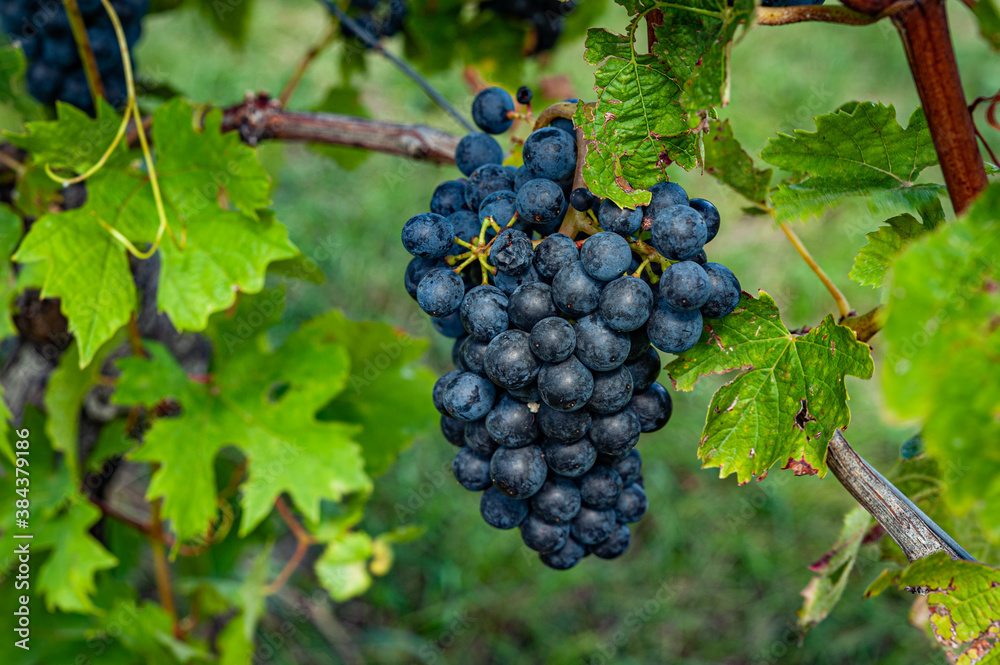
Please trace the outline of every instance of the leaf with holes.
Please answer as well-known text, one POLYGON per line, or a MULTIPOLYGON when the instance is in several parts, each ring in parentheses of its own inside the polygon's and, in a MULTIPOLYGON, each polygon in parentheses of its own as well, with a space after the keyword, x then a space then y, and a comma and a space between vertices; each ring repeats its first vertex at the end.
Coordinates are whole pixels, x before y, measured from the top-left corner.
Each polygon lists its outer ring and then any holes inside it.
POLYGON ((880 595, 890 586, 926 595, 930 612, 929 621, 934 637, 949 655, 949 661, 964 665, 1000 663, 998 644, 1000 637, 1000 570, 978 563, 951 559, 946 552, 936 552, 910 564, 906 569, 885 571, 868 589, 866 596, 880 595))
POLYGON ((935 184, 919 184, 915 182, 923 169, 938 163, 926 120, 921 109, 914 111, 905 130, 897 121, 895 107, 866 101, 816 118, 816 132, 796 130, 792 136, 782 134, 770 139, 761 156, 769 163, 788 170, 805 174, 806 178, 783 182, 773 197, 777 218, 781 221, 800 219, 812 214, 817 214, 849 197, 864 197, 876 210, 907 208, 917 211, 943 194, 943 186, 935 184))
POLYGON ((704 467, 719 466, 721 478, 735 472, 741 484, 756 476, 761 479, 776 462, 800 475, 826 472, 825 456, 828 442, 836 428, 845 428, 850 420, 845 375, 868 379, 874 371, 869 346, 858 341, 852 330, 834 323, 832 316, 827 316, 820 325, 803 335, 789 332, 780 319, 774 300, 762 290, 758 300, 744 293, 736 310, 724 319, 710 320, 698 344, 666 366, 676 389, 690 391, 701 376, 739 369, 740 375, 717 391, 711 402, 698 453, 704 467))

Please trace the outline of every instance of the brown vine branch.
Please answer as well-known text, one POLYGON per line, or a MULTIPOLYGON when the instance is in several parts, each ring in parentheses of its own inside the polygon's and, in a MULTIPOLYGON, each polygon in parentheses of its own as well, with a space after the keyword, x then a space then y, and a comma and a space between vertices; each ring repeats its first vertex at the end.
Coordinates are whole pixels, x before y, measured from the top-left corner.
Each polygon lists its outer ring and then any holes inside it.
POLYGON ((957 559, 973 560, 969 554, 887 480, 857 454, 838 429, 829 444, 827 462, 830 470, 858 503, 873 516, 899 545, 909 560, 913 561, 938 551, 943 551, 957 559))
POLYGON ((264 140, 279 140, 297 142, 311 142, 352 147, 439 163, 454 163, 454 153, 460 137, 427 126, 400 124, 330 113, 319 113, 283 110, 277 101, 264 94, 249 97, 241 104, 225 109, 222 124, 222 131, 239 131, 242 139, 250 145, 255 145, 264 140))
POLYGON ((820 22, 860 26, 869 25, 876 22, 879 18, 844 7, 836 6, 801 5, 788 7, 758 7, 756 11, 756 17, 758 24, 766 26, 776 26, 787 25, 804 22, 820 22))
POLYGON ((153 499, 152 504, 152 518, 149 539, 153 554, 155 577, 160 602, 164 610, 171 618, 174 636, 180 640, 183 636, 179 623, 172 591, 169 566, 162 537, 163 530, 161 514, 162 499, 153 499), (160 534, 159 538, 154 534, 160 534))
POLYGON ((275 508, 296 538, 297 542, 296 549, 276 578, 262 589, 265 596, 271 595, 280 591, 304 558, 309 546, 315 543, 314 537, 305 530, 295 517, 283 498, 279 496, 275 501, 275 508))

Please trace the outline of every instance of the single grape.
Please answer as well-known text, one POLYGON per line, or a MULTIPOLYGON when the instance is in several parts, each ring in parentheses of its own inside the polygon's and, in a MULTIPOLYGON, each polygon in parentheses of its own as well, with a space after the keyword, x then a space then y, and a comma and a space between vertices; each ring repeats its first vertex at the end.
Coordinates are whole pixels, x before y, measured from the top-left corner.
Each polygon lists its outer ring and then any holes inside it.
POLYGON ((565 545, 569 536, 570 528, 568 524, 554 524, 546 522, 539 516, 532 512, 527 517, 520 526, 523 543, 531 549, 542 553, 556 551, 565 545))
POLYGON ((569 443, 577 441, 587 434, 590 428, 592 420, 591 414, 585 409, 581 409, 571 412, 561 411, 554 409, 543 402, 539 406, 536 416, 540 430, 550 440, 562 443, 569 443))
POLYGON ((621 477, 615 470, 607 466, 597 465, 579 479, 579 491, 583 505, 593 508, 613 508, 617 502, 623 486, 621 477))
POLYGON ((459 420, 443 414, 440 419, 440 426, 442 433, 447 441, 453 445, 461 448, 464 444, 464 421, 459 420))
POLYGON ((446 316, 458 310, 465 294, 464 284, 460 276, 453 270, 446 268, 435 268, 426 274, 420 282, 417 289, 417 301, 422 310, 431 315, 437 317, 446 316))
POLYGON ((583 506, 571 524, 571 535, 579 542, 586 545, 593 545, 605 540, 612 534, 616 525, 616 514, 614 509, 595 509, 583 506))
POLYGON ((617 456, 624 455, 635 446, 641 433, 640 423, 636 414, 627 407, 613 414, 594 415, 592 425, 588 437, 595 448, 600 452, 608 455, 617 456))
POLYGON ((573 353, 576 343, 576 332, 568 321, 557 316, 551 316, 537 322, 531 330, 529 340, 532 350, 541 360, 551 363, 556 363, 564 361, 573 353))
POLYGON ((462 372, 447 383, 444 388, 442 401, 448 414, 463 421, 472 421, 477 420, 485 416, 493 406, 496 398, 495 386, 485 377, 473 372, 462 372))
POLYGON ((500 165, 503 161, 503 151, 499 143, 490 134, 480 133, 470 133, 461 139, 456 149, 455 156, 457 166, 464 175, 469 176, 477 169, 486 164, 500 165))
POLYGON ((659 375, 662 365, 660 357, 656 349, 648 347, 646 351, 636 358, 630 361, 626 362, 625 366, 629 371, 633 380, 633 388, 634 392, 639 392, 644 391, 650 387, 659 375))
POLYGON ((458 370, 452 370, 437 379, 432 389, 432 401, 436 409, 443 415, 449 415, 444 403, 444 393, 445 389, 450 382, 462 372, 458 370))
POLYGON ((594 391, 586 407, 595 413, 606 414, 615 412, 625 407, 633 395, 633 383, 632 376, 624 365, 606 372, 594 372, 594 391))
POLYGON ((630 529, 624 524, 618 524, 607 539, 592 546, 591 550, 595 556, 604 559, 614 559, 624 554, 630 546, 630 529))
POLYGON ((627 334, 613 330, 600 315, 596 314, 578 319, 574 326, 576 334, 576 347, 574 354, 580 361, 590 369, 596 371, 608 371, 616 368, 624 363, 630 347, 630 340, 627 334))
POLYGON ((562 411, 572 411, 583 408, 593 393, 594 383, 592 374, 574 355, 561 363, 545 363, 538 374, 538 383, 539 391, 544 402, 553 408, 562 411))
POLYGON ((487 343, 469 336, 463 340, 459 348, 461 360, 466 370, 479 373, 483 373, 483 362, 487 343))
POLYGON ((542 225, 558 221, 567 209, 565 195, 557 183, 547 179, 535 178, 524 183, 517 191, 516 208, 521 219, 533 224, 542 225))
POLYGON ((706 243, 714 239, 719 230, 721 218, 718 210, 714 204, 704 199, 697 198, 690 200, 689 205, 694 209, 699 212, 705 222, 708 233, 706 243))
POLYGON ((558 316, 558 311, 552 298, 552 290, 550 286, 542 282, 533 282, 520 287, 509 297, 508 308, 508 316, 512 324, 522 330, 531 333, 538 322, 545 319, 558 316))
POLYGON ((600 315, 614 331, 629 332, 642 328, 648 319, 652 309, 653 299, 653 294, 648 284, 643 280, 630 276, 623 276, 609 283, 602 291, 599 302, 599 309, 600 315))
POLYGON ((576 148, 574 139, 568 132, 552 127, 544 127, 531 133, 525 141, 522 153, 525 167, 537 178, 544 178, 555 181, 562 180, 572 176, 576 165, 576 148))
POLYGON ((649 339, 644 326, 643 326, 629 333, 630 341, 630 350, 627 358, 627 362, 632 362, 648 350, 651 346, 649 339))
POLYGON ((486 523, 498 529, 507 530, 515 528, 521 524, 527 516, 530 509, 527 501, 513 499, 502 494, 494 487, 489 487, 482 493, 480 500, 480 513, 486 523))
POLYGON ((628 453, 613 460, 611 465, 622 479, 623 486, 627 487, 637 481, 641 478, 641 456, 638 450, 633 449, 628 453))
POLYGON ((580 250, 581 261, 586 272, 595 279, 606 282, 613 280, 621 276, 629 267, 631 260, 631 251, 627 242, 623 237, 617 234, 608 232, 599 232, 586 240, 580 250))
POLYGON ((456 312, 444 317, 432 317, 432 324, 439 334, 451 338, 457 338, 466 334, 466 330, 463 326, 463 323, 458 312, 456 312))
POLYGON ((539 555, 540 560, 547 566, 555 570, 566 570, 573 567, 587 555, 587 549, 571 536, 568 537, 564 546, 556 551, 543 553, 539 555))
POLYGON ((692 261, 683 261, 671 265, 664 271, 659 283, 659 292, 666 304, 676 311, 688 311, 698 309, 705 304, 711 293, 711 283, 703 267, 692 261))
POLYGON ((661 298, 657 298, 654 304, 653 310, 647 323, 647 333, 652 344, 657 348, 666 353, 680 354, 690 349, 699 341, 703 328, 703 320, 701 312, 697 310, 682 312, 675 311, 661 298))
POLYGON ((542 450, 539 446, 531 445, 519 448, 502 447, 495 452, 490 463, 490 469, 494 486, 507 497, 518 499, 527 499, 534 495, 544 484, 548 470, 542 450))
POLYGON ((476 96, 472 105, 472 112, 473 120, 480 129, 490 134, 501 134, 507 131, 513 123, 513 118, 508 116, 514 112, 513 101, 509 93, 499 87, 491 87, 480 91, 476 96))
POLYGON ((490 436, 485 423, 485 418, 464 423, 463 436, 464 445, 478 455, 487 459, 491 458, 494 452, 499 448, 499 444, 490 436))
MULTIPOLYGON (((480 205, 477 220, 477 231, 487 217, 491 217, 496 224, 502 228, 506 227, 513 218, 516 212, 516 197, 512 191, 502 190, 490 194, 485 197, 480 205)), ((487 227, 486 235, 487 239, 496 235, 496 231, 490 227, 487 227)))
POLYGON ((508 298, 496 287, 484 285, 471 289, 465 296, 459 309, 462 324, 471 337, 482 342, 489 342, 509 327, 509 319, 507 313, 508 298))
POLYGON ((633 523, 642 518, 648 507, 648 500, 643 488, 636 484, 631 484, 624 488, 616 503, 615 510, 618 522, 627 523, 633 523))
POLYGON ((688 197, 684 189, 675 183, 669 182, 659 183, 650 188, 651 199, 650 203, 646 205, 645 215, 654 217, 662 210, 668 207, 676 205, 680 205, 684 206, 688 205, 688 197))
POLYGON ((496 286, 509 296, 522 285, 541 281, 541 278, 533 266, 529 266, 528 268, 518 275, 509 275, 499 272, 494 276, 496 286))
POLYGON ((456 179, 447 181, 437 186, 433 193, 430 203, 430 212, 446 217, 466 207, 465 195, 466 183, 466 179, 456 179))
POLYGON ((592 194, 586 187, 580 187, 572 191, 569 197, 569 203, 574 209, 581 212, 585 212, 592 209, 599 198, 592 194))
POLYGON ((552 440, 547 440, 544 445, 545 461, 555 474, 567 477, 578 477, 589 471, 595 464, 598 454, 596 449, 586 436, 577 441, 568 443, 562 443, 552 440))
POLYGON ((664 256, 672 260, 685 260, 691 258, 701 250, 707 239, 707 227, 699 212, 688 206, 677 205, 668 207, 656 213, 653 219, 651 234, 651 244, 664 256))
POLYGON ((493 242, 490 251, 490 262, 501 272, 514 275, 519 274, 531 266, 533 254, 531 241, 525 233, 513 228, 507 228, 502 231, 493 242))
POLYGON ((623 236, 630 236, 636 233, 641 227, 645 209, 641 207, 634 209, 622 209, 610 199, 605 199, 600 205, 598 212, 598 220, 601 226, 606 232, 611 232, 623 236))
POLYGON ((472 210, 478 211, 483 202, 489 195, 497 192, 512 191, 513 185, 513 179, 509 171, 500 164, 483 164, 470 174, 466 186, 465 196, 467 206, 472 210))
POLYGON ((672 412, 672 400, 665 387, 658 382, 654 382, 646 391, 633 395, 628 405, 638 417, 641 431, 645 433, 659 430, 668 422, 672 412))
POLYGON ((439 258, 445 256, 452 246, 455 235, 454 228, 446 218, 433 213, 423 213, 410 218, 403 227, 401 236, 404 248, 412 255, 427 259, 439 258))
POLYGON ((505 394, 499 399, 486 417, 486 423, 487 431, 494 440, 503 446, 514 447, 521 447, 532 443, 540 434, 535 415, 527 405, 505 394))
POLYGON ((531 351, 528 333, 516 329, 502 332, 489 342, 484 358, 484 371, 494 383, 504 388, 518 388, 526 386, 540 376, 541 362, 531 351))
POLYGON ((559 309, 572 317, 580 317, 593 313, 599 307, 600 293, 605 283, 596 280, 587 273, 581 261, 575 261, 559 270, 552 282, 554 301, 559 309))
POLYGON ((559 523, 571 521, 578 512, 581 506, 581 492, 577 487, 576 483, 569 479, 557 476, 549 478, 540 490, 530 499, 531 511, 545 521, 551 523, 559 523))
POLYGON ((480 457, 464 446, 458 452, 453 461, 452 470, 457 481, 466 489, 472 491, 479 491, 491 486, 490 467, 490 460, 480 457))
POLYGON ((416 301, 417 295, 417 289, 420 282, 424 276, 434 269, 446 266, 440 259, 426 259, 418 257, 414 257, 409 263, 404 274, 404 286, 408 294, 416 301))
POLYGON ((531 90, 526 86, 520 86, 516 92, 516 96, 517 102, 523 105, 527 105, 531 102, 533 95, 531 90))
POLYGON ((708 299, 701 309, 702 316, 711 319, 717 319, 728 315, 738 306, 741 295, 741 285, 733 273, 724 265, 710 262, 703 266, 711 284, 711 293, 708 299))
MULTIPOLYGON (((481 227, 481 223, 476 214, 469 210, 463 209, 448 216, 447 220, 452 224, 456 237, 466 242, 471 244, 472 239, 479 234, 481 227)), ((456 242, 454 242, 448 254, 457 255, 464 253, 469 250, 456 242)))
POLYGON ((574 241, 564 234, 558 233, 547 236, 535 249, 534 259, 534 266, 543 280, 551 282, 557 273, 564 267, 579 260, 579 251, 574 241))

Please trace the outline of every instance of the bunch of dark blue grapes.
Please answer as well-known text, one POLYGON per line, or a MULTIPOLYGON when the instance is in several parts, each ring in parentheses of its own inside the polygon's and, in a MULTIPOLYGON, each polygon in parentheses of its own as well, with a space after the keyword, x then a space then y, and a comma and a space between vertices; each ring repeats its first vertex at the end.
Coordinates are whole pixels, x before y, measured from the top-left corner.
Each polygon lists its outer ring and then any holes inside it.
MULTIPOLYGON (((0 0, 3 27, 11 41, 22 47, 29 64, 27 74, 28 91, 39 101, 47 104, 62 101, 92 113, 94 105, 66 11, 60 0, 0 0)), ((90 43, 99 69, 106 98, 116 107, 124 106, 128 96, 120 48, 112 23, 100 0, 76 0, 83 15, 90 43)), ((120 20, 130 49, 141 36, 141 20, 148 10, 148 0, 110 0, 120 20)))
POLYGON ((660 183, 650 189, 652 201, 642 209, 625 209, 572 185, 577 161, 577 134, 571 120, 560 118, 530 134, 523 144, 523 167, 503 166, 504 152, 492 135, 508 131, 516 115, 511 95, 497 87, 479 93, 472 107, 474 121, 484 132, 465 135, 456 151, 457 166, 468 178, 445 182, 434 190, 429 211, 410 218, 402 229, 402 244, 414 256, 405 271, 405 287, 443 335, 455 339, 452 355, 456 369, 438 379, 432 392, 445 438, 459 448, 452 467, 456 478, 468 490, 479 491, 482 519, 498 529, 519 528, 524 542, 551 568, 568 569, 590 554, 609 559, 623 555, 631 540, 629 525, 641 518, 647 509, 637 443, 642 433, 660 430, 669 420, 673 405, 667 389, 657 381, 662 365, 659 352, 682 354, 698 343, 706 319, 719 319, 735 309, 741 297, 740 283, 727 267, 707 261, 703 246, 719 232, 719 212, 710 202, 691 198, 675 183, 660 183))
POLYGON ((533 27, 536 37, 532 53, 538 53, 550 50, 554 47, 565 27, 565 16, 576 8, 578 2, 574 0, 486 0, 482 5, 500 15, 509 16, 526 21, 533 27))
MULTIPOLYGON (((405 0, 351 0, 349 10, 352 18, 374 38, 390 37, 399 33, 402 29, 408 10, 405 0)), ((342 23, 341 29, 344 36, 350 38, 357 37, 352 28, 342 23)))

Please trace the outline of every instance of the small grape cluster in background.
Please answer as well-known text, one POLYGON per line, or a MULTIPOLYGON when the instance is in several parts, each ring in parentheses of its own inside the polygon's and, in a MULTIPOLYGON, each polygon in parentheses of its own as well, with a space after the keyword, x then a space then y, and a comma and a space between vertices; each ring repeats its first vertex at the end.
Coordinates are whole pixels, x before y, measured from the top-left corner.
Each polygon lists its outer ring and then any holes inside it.
POLYGON ((576 8, 577 0, 564 1, 560 0, 487 0, 482 5, 500 15, 515 17, 529 22, 535 30, 536 36, 536 42, 533 49, 533 53, 538 53, 550 50, 554 47, 563 31, 565 22, 565 16, 576 8))
MULTIPOLYGON (((654 185, 648 207, 627 210, 573 185, 577 161, 577 134, 571 120, 560 117, 530 133, 523 145, 523 167, 503 166, 504 151, 493 135, 509 131, 517 115, 512 97, 499 87, 480 91, 472 106, 473 119, 484 132, 466 135, 458 145, 455 162, 466 178, 444 182, 435 189, 427 212, 411 217, 402 228, 402 243, 414 257, 405 270, 405 287, 443 335, 455 339, 452 355, 456 369, 439 378, 432 393, 446 439, 459 448, 453 463, 454 476, 468 490, 479 491, 482 519, 498 529, 520 528, 522 539, 550 568, 568 569, 590 553, 609 559, 622 555, 631 543, 629 526, 647 510, 637 443, 642 433, 660 430, 670 418, 673 403, 665 387, 656 381, 662 366, 658 351, 681 354, 699 341, 705 320, 725 317, 736 307, 742 294, 738 280, 724 265, 708 262, 703 246, 719 232, 720 214, 708 200, 692 199, 674 182, 654 185)), ((523 88, 518 101, 531 100, 523 88)))
MULTIPOLYGON (((58 100, 92 112, 94 107, 89 88, 65 8, 59 0, 0 0, 3 28, 13 42, 22 47, 29 64, 27 78, 29 93, 42 103, 51 104, 58 100)), ((99 69, 106 99, 117 107, 123 106, 127 99, 125 76, 119 44, 111 21, 100 0, 78 0, 77 4, 84 18, 90 43, 99 69)), ((111 0, 111 5, 119 16, 130 49, 141 36, 141 20, 148 10, 148 0, 111 0)))
MULTIPOLYGON (((408 10, 405 0, 350 0, 349 13, 354 20, 374 38, 391 37, 399 33, 402 29, 408 10)), ((352 28, 342 23, 340 28, 344 37, 353 38, 357 37, 352 28)))

